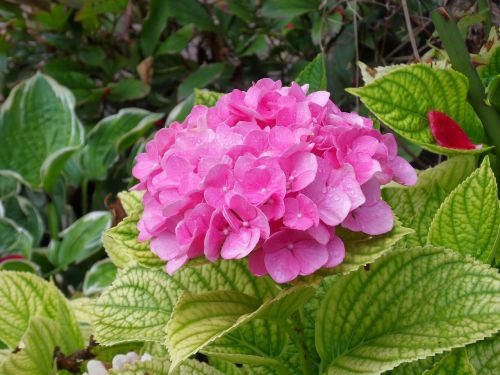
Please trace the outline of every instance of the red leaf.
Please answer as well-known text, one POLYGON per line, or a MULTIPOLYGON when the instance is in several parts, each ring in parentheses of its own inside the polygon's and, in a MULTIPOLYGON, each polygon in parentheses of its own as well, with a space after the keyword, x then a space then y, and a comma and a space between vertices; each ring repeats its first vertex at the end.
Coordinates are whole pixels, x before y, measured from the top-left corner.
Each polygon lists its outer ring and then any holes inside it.
POLYGON ((26 258, 25 257, 21 255, 17 255, 16 254, 12 255, 8 255, 1 257, 0 258, 0 263, 10 260, 14 260, 14 259, 18 260, 22 260, 26 258))
POLYGON ((442 112, 436 111, 429 111, 427 115, 430 125, 430 129, 435 140, 436 140, 437 144, 443 147, 457 149, 477 149, 476 145, 472 143, 470 139, 462 128, 451 118, 442 112))

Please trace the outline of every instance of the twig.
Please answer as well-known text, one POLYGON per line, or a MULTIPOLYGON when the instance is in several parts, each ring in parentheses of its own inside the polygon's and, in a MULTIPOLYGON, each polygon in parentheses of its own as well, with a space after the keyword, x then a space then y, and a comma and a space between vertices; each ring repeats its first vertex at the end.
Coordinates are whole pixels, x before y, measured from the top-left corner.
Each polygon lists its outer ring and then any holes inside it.
POLYGON ((96 341, 95 342, 92 335, 89 340, 88 346, 84 349, 75 351, 75 352, 67 356, 63 354, 58 346, 54 348, 54 358, 56 359, 57 369, 62 370, 66 370, 71 373, 81 373, 81 366, 84 361, 89 360, 95 358, 95 354, 93 354, 91 350, 98 345, 96 341))
POLYGON ((420 57, 414 34, 413 33, 409 11, 407 3, 407 0, 402 0, 402 4, 405 21, 408 32, 408 34, 413 52, 414 56, 417 61, 420 61, 420 57))

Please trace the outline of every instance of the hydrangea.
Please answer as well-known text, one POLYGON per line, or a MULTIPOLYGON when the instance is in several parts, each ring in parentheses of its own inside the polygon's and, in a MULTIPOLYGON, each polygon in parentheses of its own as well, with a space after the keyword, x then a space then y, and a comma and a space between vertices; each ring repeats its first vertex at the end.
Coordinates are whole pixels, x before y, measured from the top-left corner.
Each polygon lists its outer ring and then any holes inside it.
POLYGON ((329 98, 329 93, 322 91, 307 94, 308 87, 294 83, 289 87, 282 87, 281 82, 265 78, 258 81, 247 91, 235 90, 221 97, 214 107, 195 106, 185 121, 160 130, 146 146, 146 151, 138 156, 132 173, 139 181, 135 189, 144 190, 144 212, 138 224, 140 241, 151 240, 151 250, 166 262, 166 271, 171 275, 190 259, 203 256, 213 262, 219 259, 248 259, 250 270, 257 276, 269 274, 278 283, 288 282, 301 275, 309 275, 321 268, 335 267, 343 261, 345 253, 343 241, 334 233, 337 226, 374 235, 391 231, 394 220, 390 207, 381 199, 380 186, 393 181, 407 185, 415 184, 417 178, 414 169, 402 158, 397 155, 397 145, 393 134, 382 134, 374 128, 371 120, 354 113, 342 112, 329 98))

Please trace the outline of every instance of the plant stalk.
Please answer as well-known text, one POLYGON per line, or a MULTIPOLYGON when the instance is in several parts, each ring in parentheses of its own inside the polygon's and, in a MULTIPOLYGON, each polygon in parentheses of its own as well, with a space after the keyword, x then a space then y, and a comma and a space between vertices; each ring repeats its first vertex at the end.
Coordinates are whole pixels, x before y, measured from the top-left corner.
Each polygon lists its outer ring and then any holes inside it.
POLYGON ((454 69, 462 73, 468 78, 469 82, 468 100, 483 124, 489 140, 495 147, 495 152, 498 158, 500 158, 500 114, 492 107, 485 105, 486 96, 484 87, 479 76, 472 65, 469 54, 458 28, 456 22, 452 20, 444 8, 440 8, 431 12, 431 17, 454 69))
POLYGON ((49 197, 50 200, 47 207, 48 209, 48 218, 49 230, 51 239, 57 241, 59 236, 59 228, 57 212, 55 205, 52 199, 50 198, 49 197))
POLYGON ((82 182, 81 191, 82 196, 81 197, 82 211, 82 215, 84 215, 87 213, 88 207, 88 181, 85 177, 82 182))

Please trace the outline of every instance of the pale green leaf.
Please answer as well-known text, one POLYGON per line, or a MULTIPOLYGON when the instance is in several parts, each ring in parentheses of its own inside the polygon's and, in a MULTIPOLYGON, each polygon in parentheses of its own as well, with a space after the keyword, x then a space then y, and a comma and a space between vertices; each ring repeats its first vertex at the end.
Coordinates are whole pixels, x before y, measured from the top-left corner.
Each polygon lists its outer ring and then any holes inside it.
POLYGON ((53 156, 63 154, 68 150, 75 150, 83 143, 83 129, 74 112, 75 101, 71 92, 43 74, 38 73, 31 78, 17 85, 3 104, 0 111, 0 139, 8 139, 10 142, 4 142, 0 156, 0 170, 10 170, 14 172, 27 184, 35 188, 40 188, 45 177, 42 173, 42 169, 46 173, 51 170, 51 165, 57 158, 53 156))
POLYGON ((62 239, 60 244, 52 247, 49 256, 50 261, 59 268, 63 269, 73 262, 80 262, 87 258, 100 249, 102 245, 101 236, 103 231, 110 227, 111 223, 111 214, 106 211, 94 211, 80 218, 59 234, 62 239))
POLYGON ((108 171, 118 159, 119 152, 124 150, 130 146, 150 129, 154 123, 163 117, 163 115, 149 112, 145 110, 133 108, 127 108, 119 111, 117 114, 109 116, 100 121, 88 134, 86 138, 86 143, 81 153, 81 158, 82 168, 85 174, 88 179, 101 180, 105 179, 108 171))
MULTIPOLYGON (((139 361, 131 365, 126 365, 119 370, 112 369, 109 371, 110 375, 142 375, 146 374, 151 375, 164 375, 168 373, 170 366, 170 361, 167 359, 158 359, 154 357, 152 360, 143 362, 139 361)), ((175 375, 223 375, 223 373, 205 363, 200 362, 196 360, 187 360, 175 371, 170 374, 175 375)))
POLYGON ((478 71, 482 80, 486 82, 487 87, 490 80, 495 76, 500 74, 500 44, 497 44, 497 46, 492 48, 488 54, 489 58, 486 64, 478 68, 478 71))
POLYGON ((165 262, 162 260, 150 250, 150 241, 138 242, 139 231, 136 226, 140 218, 139 213, 133 213, 123 220, 116 226, 111 228, 103 234, 104 246, 108 254, 116 265, 121 267, 131 262, 136 262, 148 267, 156 267, 164 265, 165 262))
POLYGON ((173 368, 191 355, 201 350, 211 343, 224 336, 237 328, 254 319, 278 319, 283 320, 307 302, 314 292, 314 287, 306 285, 299 285, 292 288, 286 289, 272 299, 261 304, 259 300, 242 293, 233 291, 215 291, 196 294, 184 293, 176 305, 171 318, 167 326, 167 345, 171 356, 173 368))
POLYGON ((30 234, 33 240, 34 247, 38 245, 44 233, 44 224, 41 215, 33 204, 27 199, 21 196, 15 196, 3 201, 5 212, 5 216, 16 222, 17 225, 27 230, 30 234))
POLYGON ((360 70, 363 81, 365 85, 369 84, 378 79, 386 75, 392 71, 406 66, 405 64, 401 64, 375 67, 373 68, 360 61, 359 60, 357 64, 360 70))
POLYGON ((413 230, 401 226, 396 219, 394 228, 388 233, 376 236, 367 235, 359 232, 351 232, 339 228, 337 233, 343 240, 345 247, 346 254, 343 262, 332 270, 335 273, 347 273, 356 270, 364 265, 372 263, 388 251, 397 243, 406 236, 412 234, 413 230))
POLYGON ((500 339, 498 335, 497 336, 480 341, 471 345, 467 346, 467 352, 469 356, 469 359, 475 370, 478 375, 497 375, 500 368, 500 339))
POLYGON ((382 77, 363 87, 347 90, 353 94, 359 96, 364 104, 383 122, 400 135, 425 148, 444 153, 456 153, 457 151, 436 146, 430 129, 427 117, 427 113, 432 110, 444 112, 458 123, 475 143, 483 142, 484 132, 481 122, 466 99, 468 88, 468 79, 460 73, 451 69, 433 69, 427 64, 415 64, 403 68, 392 70, 382 77))
POLYGON ((316 328, 316 346, 324 365, 330 374, 377 374, 395 367, 401 363, 411 361, 477 341, 496 332, 500 323, 500 275, 493 269, 470 258, 466 258, 454 251, 426 247, 390 252, 371 266, 370 271, 361 270, 336 278, 323 300, 318 312, 316 328))
POLYGON ((58 323, 53 320, 41 317, 34 317, 30 322, 27 331, 22 340, 24 348, 17 352, 9 355, 7 359, 0 363, 0 373, 3 375, 56 375, 57 373, 53 356, 55 347, 59 346, 64 353, 69 354, 68 348, 64 347, 63 333, 58 323))
MULTIPOLYGON (((33 239, 28 231, 21 227, 11 220, 6 218, 0 217, 0 254, 3 255, 17 253, 23 254, 25 257, 29 257, 31 251, 33 239)), ((3 211, 3 205, 0 210, 3 211)))
POLYGON ((416 361, 403 363, 399 365, 395 368, 389 371, 384 372, 383 375, 422 375, 423 372, 432 368, 444 355, 442 354, 438 354, 433 356, 427 357, 416 361))
POLYGON ((491 262, 494 250, 494 245, 500 226, 500 210, 498 202, 495 176, 490 167, 489 159, 485 158, 480 168, 475 171, 447 197, 437 212, 429 229, 428 240, 431 245, 448 247, 465 255, 471 255, 484 262, 491 262))
POLYGON ((82 338, 75 317, 69 308, 64 297, 55 286, 32 274, 21 272, 1 271, 0 276, 0 311, 0 339, 11 348, 15 348, 28 327, 30 320, 38 316, 49 318, 58 321, 64 331, 69 347, 76 348, 82 344, 82 338))
POLYGON ((319 91, 327 89, 327 78, 325 65, 324 58, 322 54, 318 54, 318 56, 312 61, 300 72, 295 81, 300 85, 309 84, 309 92, 319 91))
POLYGON ((456 349, 446 355, 429 370, 425 371, 422 375, 448 375, 452 374, 455 375, 476 375, 476 372, 470 363, 468 358, 467 351, 463 348, 459 349, 456 349))
POLYGON ((131 190, 133 191, 124 191, 117 194, 121 204, 125 211, 128 216, 134 213, 142 214, 143 209, 142 198, 144 193, 139 191, 131 190))
POLYGON ((212 91, 195 89, 194 91, 195 97, 195 105, 204 105, 208 107, 214 107, 217 102, 224 94, 212 91))

